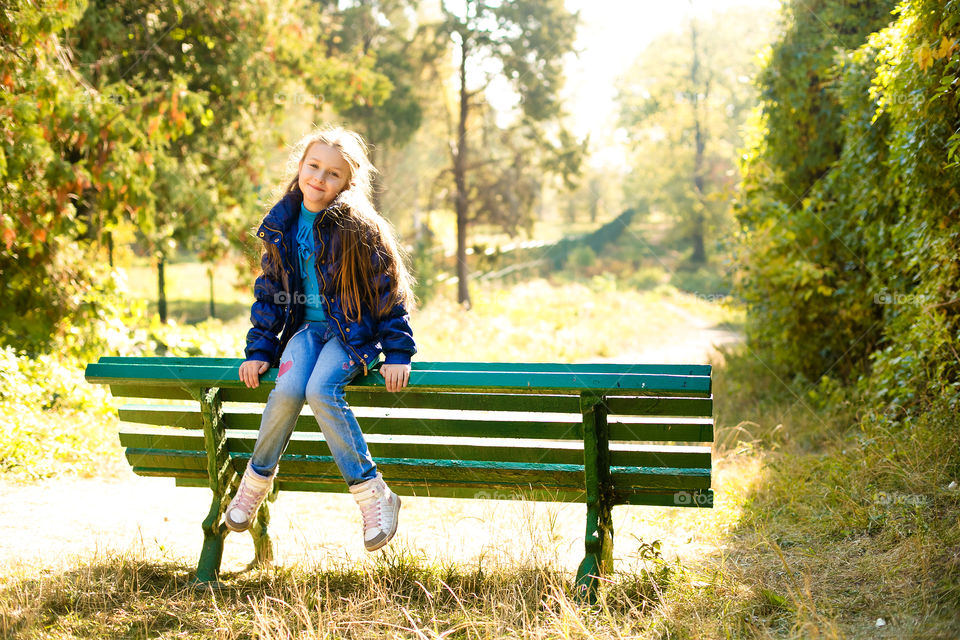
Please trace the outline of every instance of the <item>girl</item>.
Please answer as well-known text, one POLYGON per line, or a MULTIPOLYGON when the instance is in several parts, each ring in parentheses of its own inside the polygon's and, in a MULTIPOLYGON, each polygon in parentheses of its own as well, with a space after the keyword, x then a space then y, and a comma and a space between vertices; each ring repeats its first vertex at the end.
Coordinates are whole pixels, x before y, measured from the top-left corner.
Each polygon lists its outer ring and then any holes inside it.
POLYGON ((280 200, 264 218, 256 234, 263 241, 262 274, 257 279, 244 360, 238 376, 250 389, 259 386, 259 376, 273 366, 279 366, 275 388, 270 392, 254 450, 236 494, 226 511, 225 524, 232 531, 243 531, 250 526, 275 477, 280 457, 288 442, 305 400, 317 419, 333 457, 362 513, 365 548, 370 552, 387 544, 397 529, 400 499, 388 488, 371 457, 357 421, 344 399, 344 386, 360 373, 365 374, 382 351, 385 358, 380 370, 389 391, 400 391, 408 383, 411 357, 416 350, 406 309, 412 305, 411 280, 387 222, 375 211, 369 200, 372 169, 362 137, 353 132, 336 127, 318 132, 301 142, 303 149, 296 172, 280 200))

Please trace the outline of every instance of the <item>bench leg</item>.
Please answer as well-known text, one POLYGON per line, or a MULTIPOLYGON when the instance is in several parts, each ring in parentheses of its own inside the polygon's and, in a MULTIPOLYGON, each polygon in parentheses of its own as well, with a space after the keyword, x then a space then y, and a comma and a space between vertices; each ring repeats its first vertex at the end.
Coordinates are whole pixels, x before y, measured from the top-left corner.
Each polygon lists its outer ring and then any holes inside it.
MULTIPOLYGON (((267 500, 265 500, 259 508, 256 520, 250 528, 250 532, 254 542, 255 554, 254 558, 246 569, 251 569, 259 567, 267 567, 271 565, 273 561, 273 551, 272 542, 268 533, 268 526, 270 521, 270 517, 267 500)), ((274 491, 269 498, 271 500, 277 495, 274 491)))
POLYGON ((585 556, 578 569, 575 588, 576 596, 591 603, 595 601, 598 578, 613 571, 613 533, 612 512, 613 500, 609 468, 610 464, 607 413, 603 398, 589 393, 583 393, 580 400, 584 432, 584 465, 587 512, 585 544, 585 556))
POLYGON ((231 485, 236 481, 236 474, 231 466, 229 451, 226 444, 225 426, 222 421, 222 404, 219 387, 198 389, 188 389, 192 396, 200 402, 207 455, 207 471, 210 488, 213 494, 211 506, 207 516, 203 522, 204 541, 197 569, 196 583, 205 584, 217 581, 223 553, 224 541, 227 531, 221 523, 221 518, 229 502, 231 485))
POLYGON ((209 512, 202 525, 204 536, 204 540, 197 569, 196 582, 201 583, 217 582, 223 553, 224 542, 227 532, 226 528, 220 522, 224 507, 224 495, 215 495, 209 512))
POLYGON ((612 507, 604 501, 597 504, 588 506, 585 542, 585 556, 578 568, 576 582, 576 595, 592 603, 595 599, 598 579, 603 576, 613 572, 613 534, 612 507))

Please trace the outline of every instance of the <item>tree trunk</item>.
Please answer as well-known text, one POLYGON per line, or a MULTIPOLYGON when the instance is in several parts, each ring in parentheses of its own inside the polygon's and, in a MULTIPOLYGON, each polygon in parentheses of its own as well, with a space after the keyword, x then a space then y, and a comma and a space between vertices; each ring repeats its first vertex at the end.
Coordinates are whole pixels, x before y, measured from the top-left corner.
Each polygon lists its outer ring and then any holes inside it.
POLYGON ((697 83, 697 76, 699 68, 699 52, 697 46, 697 32, 695 22, 691 20, 691 39, 693 57, 691 67, 691 87, 693 94, 693 111, 695 134, 695 150, 693 182, 698 205, 693 212, 691 238, 693 249, 690 262, 697 264, 706 262, 704 235, 706 202, 704 193, 705 185, 703 172, 704 168, 705 137, 702 126, 700 110, 699 89, 697 83))
POLYGON ((469 97, 466 84, 466 66, 468 47, 466 36, 461 33, 460 93, 459 116, 457 134, 457 142, 453 168, 456 188, 456 199, 455 204, 457 223, 457 256, 458 302, 468 308, 471 304, 468 285, 469 272, 467 262, 467 254, 468 198, 466 180, 466 158, 468 150, 466 136, 467 119, 469 111, 469 97))
POLYGON ((161 252, 158 256, 158 312, 161 323, 167 323, 167 302, 165 292, 165 276, 164 272, 165 264, 165 255, 161 252))
POLYGON ((107 232, 106 234, 108 254, 108 260, 111 270, 114 266, 114 250, 113 243, 112 232, 107 232))
POLYGON ((209 283, 209 318, 215 318, 214 285, 214 270, 213 265, 208 265, 207 271, 209 283))

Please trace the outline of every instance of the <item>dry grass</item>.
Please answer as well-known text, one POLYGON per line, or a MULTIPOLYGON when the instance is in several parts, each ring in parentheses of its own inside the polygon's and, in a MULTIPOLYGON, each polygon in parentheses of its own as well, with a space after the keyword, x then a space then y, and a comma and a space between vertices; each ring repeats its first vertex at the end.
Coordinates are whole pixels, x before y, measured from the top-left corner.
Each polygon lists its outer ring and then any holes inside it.
POLYGON ((0 629, 6 637, 70 637, 251 638, 478 638, 508 636, 582 638, 622 637, 646 626, 647 611, 657 606, 671 580, 670 570, 618 577, 605 591, 597 608, 578 604, 569 596, 567 576, 546 567, 465 568, 438 564, 392 551, 366 564, 328 568, 320 574, 304 566, 229 577, 216 589, 198 590, 191 585, 189 567, 155 564, 144 558, 118 557, 53 576, 19 580, 3 588, 0 604, 0 629))

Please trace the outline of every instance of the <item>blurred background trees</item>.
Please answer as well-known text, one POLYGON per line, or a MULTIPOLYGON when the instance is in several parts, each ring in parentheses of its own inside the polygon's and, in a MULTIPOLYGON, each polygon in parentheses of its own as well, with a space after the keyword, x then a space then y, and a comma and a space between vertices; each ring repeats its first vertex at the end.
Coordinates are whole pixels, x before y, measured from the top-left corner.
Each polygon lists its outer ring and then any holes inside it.
POLYGON ((229 242, 237 243, 255 216, 264 168, 264 149, 277 145, 276 120, 305 96, 340 107, 360 102, 380 103, 389 94, 390 80, 372 69, 370 58, 309 55, 315 44, 325 38, 322 21, 309 18, 308 7, 291 3, 250 1, 231 3, 229 12, 214 3, 190 2, 158 7, 140 2, 73 4, 68 12, 52 4, 18 3, 4 14, 1 72, 5 86, 2 116, 5 121, 2 231, 4 239, 0 261, 4 290, 2 340, 29 349, 44 349, 61 333, 84 326, 84 316, 97 317, 96 296, 103 279, 95 273, 99 261, 112 262, 113 231, 124 223, 137 229, 139 250, 157 256, 161 318, 165 315, 163 267, 167 254, 178 245, 208 258, 219 254, 229 242), (295 93, 285 91, 297 79, 295 93))
POLYGON ((288 179, 288 146, 315 123, 335 121, 360 129, 371 142, 381 174, 376 198, 412 254, 421 300, 428 301, 440 282, 455 283, 456 299, 468 305, 472 275, 537 273, 567 263, 568 253, 602 230, 615 241, 575 256, 582 273, 613 272, 626 283, 657 283, 691 273, 682 289, 711 296, 728 280, 747 309, 746 340, 777 376, 857 380, 901 406, 940 381, 957 381, 958 181, 958 1, 910 0, 851 5, 837 0, 784 3, 778 16, 755 8, 712 10, 693 2, 684 20, 654 38, 617 82, 614 126, 598 122, 576 134, 568 103, 580 87, 564 87, 565 71, 576 55, 579 18, 566 2, 365 0, 150 4, 122 2, 10 2, 0 16, 0 288, 0 342, 33 353, 59 349, 99 352, 102 323, 134 309, 111 265, 134 258, 157 269, 157 290, 163 291, 163 265, 172 257, 207 264, 212 316, 216 268, 236 264, 242 284, 252 282, 255 267, 241 259, 257 251, 248 233, 288 179))
POLYGON ((563 85, 563 56, 572 50, 576 31, 576 16, 565 9, 562 0, 516 0, 499 4, 482 0, 463 0, 443 3, 443 30, 451 38, 458 71, 453 130, 449 132, 454 208, 456 212, 458 302, 469 305, 467 250, 469 224, 480 220, 495 221, 513 230, 531 215, 540 185, 534 175, 556 170, 568 178, 578 171, 580 150, 562 126, 563 109, 558 96, 563 85), (511 124, 500 128, 496 115, 490 112, 487 93, 495 77, 505 81, 517 100, 511 124), (482 134, 479 140, 472 133, 477 130, 482 134))
POLYGON ((768 41, 773 16, 754 10, 738 9, 686 20, 680 32, 666 34, 654 40, 619 82, 620 124, 632 147, 629 158, 632 172, 625 177, 624 188, 627 200, 644 202, 667 215, 672 222, 670 232, 688 252, 685 259, 694 267, 707 263, 708 254, 717 254, 733 228, 731 200, 738 178, 737 160, 744 123, 757 98, 752 79, 756 73, 758 53, 768 41))

